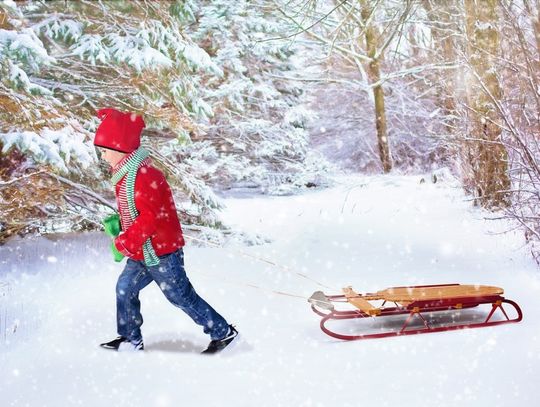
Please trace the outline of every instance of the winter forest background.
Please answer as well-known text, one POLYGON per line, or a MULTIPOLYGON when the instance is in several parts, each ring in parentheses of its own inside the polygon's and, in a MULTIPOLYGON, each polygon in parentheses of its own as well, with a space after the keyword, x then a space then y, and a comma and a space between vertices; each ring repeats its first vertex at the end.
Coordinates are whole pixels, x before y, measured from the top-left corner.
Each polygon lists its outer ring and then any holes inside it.
MULTIPOLYGON (((5 406, 269 406, 356 406, 363 404, 408 406, 495 407, 539 405, 540 333, 540 0, 56 0, 0 0, 0 405, 5 406), (117 209, 108 167, 93 146, 98 109, 105 107, 142 114, 146 123, 142 141, 171 184, 187 244, 185 251, 186 272, 198 293, 239 329, 240 335, 221 355, 208 359, 199 354, 208 344, 208 337, 186 315, 167 301, 157 283, 141 291, 145 352, 118 354, 97 346, 116 335, 115 285, 125 263, 113 261, 101 220, 117 209), (496 285, 523 309, 523 322, 501 326, 356 341, 341 341, 324 334, 308 302, 315 290, 333 295, 350 285, 359 292, 376 292, 387 287, 450 284, 496 285)), ((402 326, 376 317, 334 322, 334 327, 353 333, 402 326)), ((447 319, 486 318, 479 309, 458 305, 447 319)))
POLYGON ((427 183, 446 177, 457 177, 473 203, 493 211, 497 216, 509 218, 522 230, 537 260, 540 249, 540 2, 536 0, 400 0, 314 1, 299 0, 209 1, 24 1, 2 0, 0 8, 0 243, 15 235, 100 229, 100 220, 115 207, 108 173, 91 144, 98 121, 95 110, 107 106, 142 114, 147 124, 143 141, 173 184, 184 226, 218 239, 223 233, 234 233, 219 218, 220 200, 216 194, 239 186, 266 194, 285 195, 331 185, 331 175, 340 172, 424 174, 427 183))

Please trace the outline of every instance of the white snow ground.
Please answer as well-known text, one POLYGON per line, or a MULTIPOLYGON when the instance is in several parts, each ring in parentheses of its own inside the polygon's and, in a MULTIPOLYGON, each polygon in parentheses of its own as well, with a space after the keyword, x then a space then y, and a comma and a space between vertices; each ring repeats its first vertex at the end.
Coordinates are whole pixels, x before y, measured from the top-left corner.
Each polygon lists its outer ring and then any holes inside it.
POLYGON ((197 354, 208 343, 204 333, 179 310, 169 304, 154 284, 141 293, 146 351, 139 354, 114 353, 100 349, 96 344, 115 336, 115 281, 123 266, 109 259, 107 236, 92 232, 54 241, 42 238, 13 241, 0 249, 0 281, 10 283, 8 288, 0 286, 0 357, 0 406, 362 406, 533 406, 539 403, 538 387, 540 376, 540 272, 525 251, 520 233, 494 234, 508 227, 504 222, 483 220, 487 213, 471 208, 460 189, 449 183, 419 183, 419 177, 387 176, 340 178, 337 187, 290 197, 227 197, 224 219, 247 231, 272 237, 273 243, 262 246, 214 248, 186 247, 186 269, 197 291, 241 330, 241 340, 218 357, 207 357, 197 354), (520 303, 525 316, 521 323, 480 329, 351 342, 337 341, 320 331, 319 320, 304 299, 275 294, 272 290, 308 297, 320 286, 296 274, 244 256, 239 251, 266 258, 291 268, 336 289, 349 285, 363 293, 394 286, 459 282, 503 286, 506 296, 520 303))

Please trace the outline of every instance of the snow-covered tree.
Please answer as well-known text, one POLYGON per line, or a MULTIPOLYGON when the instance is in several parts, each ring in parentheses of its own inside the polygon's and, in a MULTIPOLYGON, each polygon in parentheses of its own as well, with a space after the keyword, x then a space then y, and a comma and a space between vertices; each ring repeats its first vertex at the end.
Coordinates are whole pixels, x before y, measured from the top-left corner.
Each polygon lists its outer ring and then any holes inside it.
MULTIPOLYGON (((37 224, 44 218, 68 227, 76 223, 83 227, 98 224, 101 213, 112 197, 107 171, 101 167, 92 145, 93 133, 98 123, 95 113, 98 108, 110 107, 142 114, 148 127, 143 134, 143 144, 151 150, 158 166, 165 170, 181 199, 185 220, 216 226, 220 224, 215 212, 221 205, 209 186, 230 185, 241 180, 263 186, 282 184, 301 186, 321 183, 317 177, 325 171, 324 161, 308 152, 306 125, 313 114, 300 103, 301 89, 271 76, 299 67, 292 62, 296 50, 282 41, 271 40, 283 29, 264 2, 226 2, 182 1, 143 2, 126 0, 110 1, 38 1, 16 2, 5 0, 0 3, 0 113, 1 183, 2 203, 9 207, 17 191, 28 190, 35 199, 19 199, 20 225, 37 224), (44 193, 52 183, 60 188, 56 197, 46 208, 42 204, 44 193), (29 219, 28 208, 41 208, 29 219)), ((0 220, 2 226, 11 223, 7 215, 0 220)))
MULTIPOLYGON (((0 135, 4 179, 13 187, 18 187, 10 178, 18 175, 11 170, 15 166, 22 172, 36 171, 46 165, 45 177, 52 177, 57 183, 60 176, 63 188, 81 190, 86 185, 107 196, 110 184, 94 181, 107 178, 106 172, 100 170, 91 138, 98 122, 95 113, 97 109, 107 106, 142 114, 150 131, 142 142, 156 151, 157 161, 172 175, 184 175, 170 179, 184 192, 185 197, 204 207, 209 214, 219 206, 210 189, 203 183, 194 182, 186 165, 160 159, 159 151, 172 142, 187 143, 198 130, 196 122, 212 113, 209 107, 200 97, 194 78, 203 71, 213 75, 222 75, 221 70, 204 51, 183 34, 183 26, 192 20, 195 7, 192 2, 138 2, 130 1, 96 2, 87 1, 67 2, 62 1, 14 3, 6 0, 0 5, 3 18, 0 33, 1 77, 0 100, 0 135), (18 165, 12 157, 20 157, 18 165)), ((68 206, 76 214, 88 208, 91 220, 95 225, 99 219, 99 207, 85 208, 72 200, 68 206)), ((47 210, 47 218, 54 213, 61 218, 66 217, 66 192, 57 197, 57 211, 47 210)), ((39 201, 22 201, 21 206, 39 206, 39 201)), ((198 220, 212 222, 212 216, 206 219, 201 215, 198 220)), ((97 200, 98 207, 105 200, 97 200)), ((1 193, 8 193, 4 186, 1 193)))
POLYGON ((321 182, 325 169, 325 162, 320 156, 318 160, 307 150, 309 134, 305 128, 314 117, 314 112, 307 108, 302 99, 303 89, 298 85, 282 79, 284 75, 299 71, 304 67, 297 57, 299 49, 296 44, 279 38, 291 28, 278 18, 271 4, 266 1, 231 1, 203 1, 197 13, 197 24, 191 28, 192 38, 204 48, 223 72, 223 76, 207 76, 204 80, 202 92, 215 113, 208 122, 207 133, 193 146, 207 153, 197 155, 197 159, 210 164, 208 176, 215 185, 225 186, 240 182, 245 182, 275 192, 282 192, 286 185, 299 187, 321 182))
POLYGON ((416 35, 406 35, 416 29, 417 35, 425 41, 426 25, 418 22, 426 19, 417 1, 360 1, 356 2, 330 1, 305 3, 301 1, 273 1, 275 7, 279 9, 284 19, 294 24, 294 30, 287 33, 303 42, 310 50, 308 55, 314 68, 297 77, 298 82, 309 84, 314 99, 311 106, 322 116, 312 130, 313 142, 327 156, 339 160, 345 168, 373 172, 388 171, 392 168, 405 171, 429 169, 443 160, 445 154, 438 140, 426 134, 438 130, 433 124, 433 117, 439 114, 433 99, 417 97, 431 91, 435 84, 422 83, 422 79, 432 71, 446 68, 445 64, 418 58, 414 51, 425 43, 413 45, 416 35))
POLYGON ((468 161, 472 179, 468 181, 473 187, 470 192, 474 195, 478 203, 486 207, 503 207, 508 206, 508 191, 510 187, 510 181, 508 171, 508 152, 506 148, 501 142, 502 129, 499 123, 501 118, 496 106, 502 99, 502 91, 497 73, 497 59, 500 53, 499 14, 499 8, 496 1, 490 0, 483 0, 476 2, 465 0, 468 43, 468 52, 470 63, 470 75, 468 91, 468 102, 471 112, 468 116, 469 129, 468 134, 469 142, 464 146, 468 151, 468 161))
POLYGON ((501 44, 499 57, 496 61, 496 73, 504 94, 503 99, 489 98, 500 117, 501 140, 508 153, 508 175, 511 181, 510 196, 510 205, 504 209, 505 215, 513 220, 524 231, 532 253, 536 260, 540 265, 540 147, 539 142, 540 132, 540 4, 527 1, 509 3, 499 3, 500 22, 498 26, 501 44))

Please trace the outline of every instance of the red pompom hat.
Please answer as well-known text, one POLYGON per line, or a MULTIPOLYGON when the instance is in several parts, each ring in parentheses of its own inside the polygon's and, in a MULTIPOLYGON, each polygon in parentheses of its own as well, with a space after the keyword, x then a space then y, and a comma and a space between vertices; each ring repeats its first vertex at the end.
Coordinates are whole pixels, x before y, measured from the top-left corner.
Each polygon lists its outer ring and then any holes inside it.
POLYGON ((102 147, 125 153, 130 153, 138 149, 140 145, 140 137, 145 124, 142 118, 134 113, 126 113, 110 108, 106 108, 98 110, 97 115, 103 122, 97 127, 94 143, 95 146, 102 147))

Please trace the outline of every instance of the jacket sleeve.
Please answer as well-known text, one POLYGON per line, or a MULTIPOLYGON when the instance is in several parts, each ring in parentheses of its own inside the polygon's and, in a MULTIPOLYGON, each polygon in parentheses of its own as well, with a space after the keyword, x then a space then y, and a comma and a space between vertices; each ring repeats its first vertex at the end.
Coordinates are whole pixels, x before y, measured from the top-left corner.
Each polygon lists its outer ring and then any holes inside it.
POLYGON ((129 258, 141 249, 145 241, 154 235, 157 229, 156 220, 160 203, 160 194, 165 178, 156 173, 138 173, 135 188, 135 205, 139 214, 130 227, 116 238, 114 242, 117 250, 129 258))

